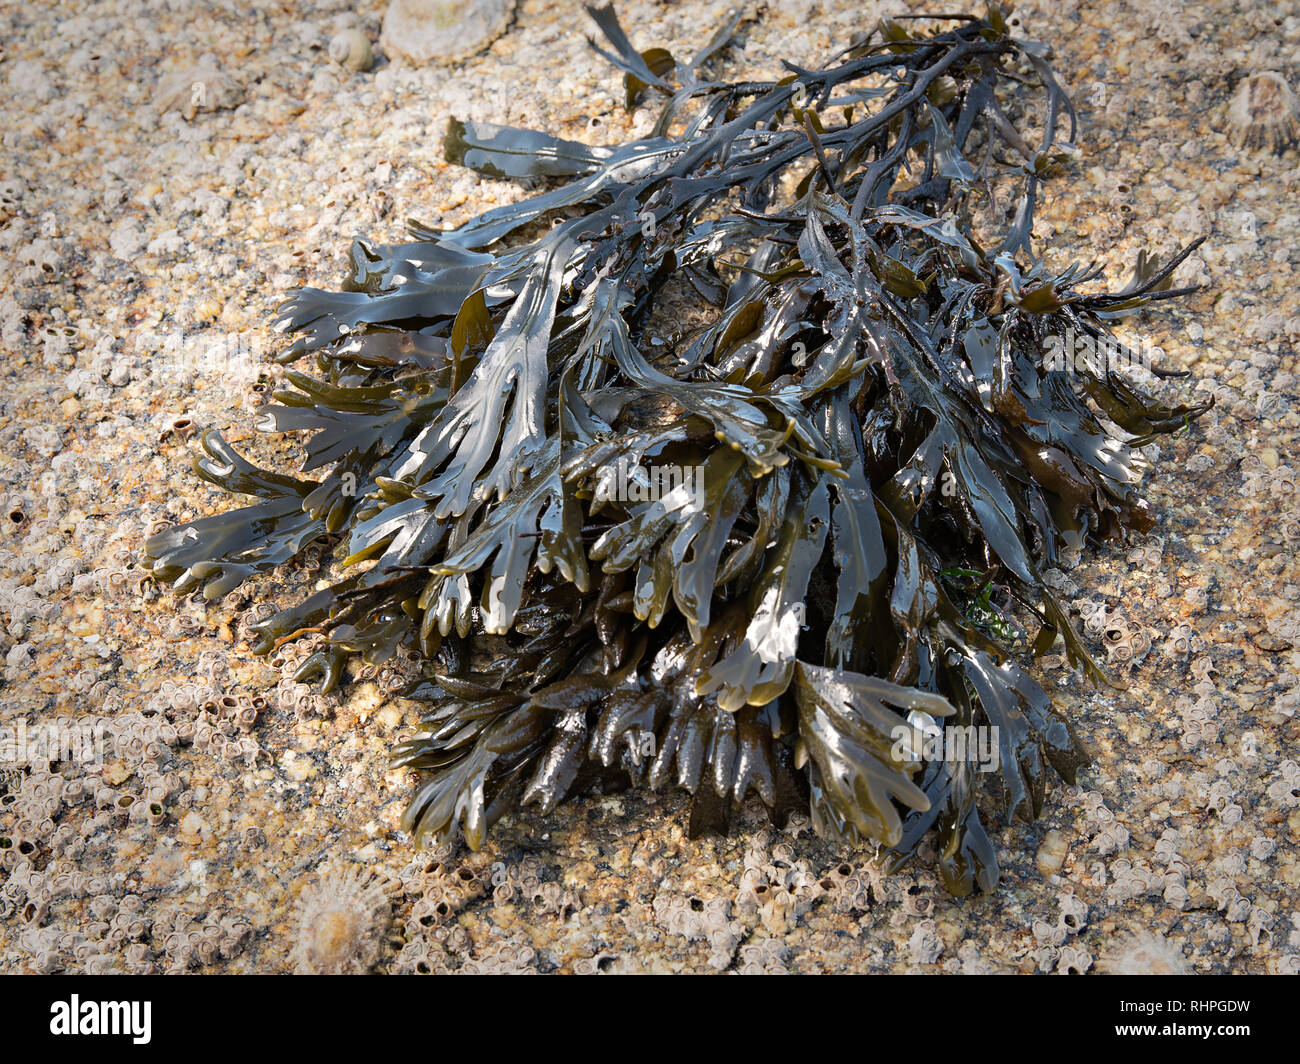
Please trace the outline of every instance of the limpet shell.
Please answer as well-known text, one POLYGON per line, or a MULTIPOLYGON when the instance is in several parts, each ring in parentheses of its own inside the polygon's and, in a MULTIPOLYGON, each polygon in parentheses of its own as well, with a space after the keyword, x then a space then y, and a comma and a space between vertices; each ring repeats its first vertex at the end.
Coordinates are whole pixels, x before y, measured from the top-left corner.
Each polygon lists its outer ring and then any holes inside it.
POLYGON ((456 61, 482 51, 504 32, 514 12, 516 0, 425 0, 392 0, 385 15, 380 41, 389 57, 402 56, 416 63, 456 61))
POLYGON ((1246 77, 1239 83, 1229 106, 1228 115, 1231 139, 1240 147, 1267 148, 1279 153, 1295 141, 1300 115, 1296 95, 1281 74, 1269 71, 1246 77))

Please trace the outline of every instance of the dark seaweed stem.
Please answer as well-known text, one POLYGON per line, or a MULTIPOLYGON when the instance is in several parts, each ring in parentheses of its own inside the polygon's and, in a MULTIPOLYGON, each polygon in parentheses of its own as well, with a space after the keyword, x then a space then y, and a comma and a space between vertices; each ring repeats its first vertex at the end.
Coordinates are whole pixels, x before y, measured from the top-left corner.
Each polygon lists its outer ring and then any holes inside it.
POLYGON ((424 774, 404 823, 417 839, 461 836, 478 848, 492 822, 521 803, 552 807, 591 786, 679 785, 692 793, 691 831, 725 829, 733 805, 755 795, 776 815, 804 807, 821 834, 910 856, 933 831, 944 881, 957 894, 994 886, 998 863, 981 818, 1037 816, 1052 771, 1070 781, 1084 760, 1068 724, 1016 659, 1061 645, 1070 662, 1104 681, 1040 573, 1070 551, 1153 523, 1136 491, 1142 443, 1183 426, 1204 408, 1163 405, 1111 365, 1049 368, 1045 353, 1076 337, 1109 342, 1109 322, 1176 294, 1172 273, 1191 248, 1161 267, 1143 255, 1121 293, 1087 291, 1097 266, 1048 271, 1031 246, 1040 183, 1070 154, 1056 141, 1060 115, 1075 116, 1040 47, 1011 38, 999 8, 928 34, 887 19, 821 70, 796 67, 778 82, 723 83, 709 72, 741 27, 737 16, 686 63, 660 48, 636 51, 608 7, 591 10, 632 104, 649 92, 665 101, 653 136, 624 146, 591 146, 537 132, 453 119, 446 156, 492 177, 548 180, 546 190, 445 231, 412 222, 408 244, 355 243, 344 292, 301 288, 280 309, 276 326, 299 336, 279 360, 313 359, 315 374, 289 370, 261 429, 306 435, 302 476, 259 470, 210 432, 200 476, 257 501, 153 536, 146 546, 156 577, 213 599, 323 543, 334 545, 337 581, 259 625, 256 653, 309 634, 324 642, 297 674, 333 690, 353 657, 379 664, 399 654, 420 664, 406 695, 425 704, 422 731, 395 750, 395 762, 424 774), (943 729, 983 734, 997 749, 995 772, 926 743, 943 729), (676 308, 689 294, 699 326, 685 331, 676 308))

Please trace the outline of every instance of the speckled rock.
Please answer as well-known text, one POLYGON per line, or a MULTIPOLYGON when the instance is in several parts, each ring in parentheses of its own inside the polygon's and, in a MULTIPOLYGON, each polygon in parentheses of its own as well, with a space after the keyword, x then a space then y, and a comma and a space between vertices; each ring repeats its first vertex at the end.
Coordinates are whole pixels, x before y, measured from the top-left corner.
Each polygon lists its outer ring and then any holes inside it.
MULTIPOLYGON (((246 632, 271 606, 310 593, 328 560, 315 553, 217 603, 172 598, 154 586, 138 557, 150 531, 234 505, 192 476, 199 429, 218 428, 263 464, 287 467, 298 445, 251 432, 282 372, 267 322, 287 287, 338 284, 352 234, 401 240, 405 216, 448 226, 529 192, 442 163, 438 138, 450 114, 546 129, 562 137, 612 144, 651 132, 653 108, 624 112, 622 77, 586 46, 591 27, 579 0, 523 0, 511 31, 455 69, 394 61, 358 77, 327 59, 325 41, 342 28, 377 36, 384 5, 310 1, 257 16, 200 0, 177 8, 107 0, 88 14, 69 4, 0 6, 0 373, 0 972, 284 972, 301 961, 303 912, 327 898, 338 869, 362 869, 388 885, 353 911, 378 937, 352 964, 384 971, 1100 972, 1142 961, 1199 972, 1300 972, 1300 516, 1297 381, 1300 153, 1234 143, 1227 112, 1243 75, 1278 70, 1294 80, 1300 18, 1269 6, 1154 0, 1026 0, 1016 5, 1017 32, 1050 43, 1080 109, 1079 156, 1047 181, 1038 225, 1049 266, 1098 259, 1122 287, 1141 248, 1161 254, 1207 233, 1175 280, 1207 289, 1122 326, 1191 378, 1158 385, 1214 395, 1216 407, 1190 430, 1148 447, 1142 488, 1161 520, 1147 539, 1084 557, 1068 550, 1049 578, 1119 687, 1094 689, 1054 654, 1035 669, 1095 756, 1074 787, 1052 786, 1035 825, 989 823, 1004 875, 994 894, 954 901, 939 888, 932 845, 905 872, 885 876, 870 854, 828 845, 798 815, 780 830, 746 806, 727 838, 686 839, 687 803, 681 793, 600 795, 503 819, 482 852, 415 851, 398 823, 414 779, 388 768, 388 751, 417 726, 420 708, 396 697, 410 662, 360 668, 328 698, 293 680, 312 638, 253 657, 246 632), (194 80, 158 114, 158 91, 169 75, 200 68, 239 86, 185 115, 194 80), (78 755, 51 762, 48 742, 75 741, 78 755)), ((781 60, 816 63, 895 4, 821 0, 767 5, 719 70, 725 78, 782 77, 781 60)), ((617 7, 634 44, 689 55, 723 22, 730 0, 682 5, 626 0, 617 7)), ((350 921, 342 915, 317 950, 347 949, 350 921)))

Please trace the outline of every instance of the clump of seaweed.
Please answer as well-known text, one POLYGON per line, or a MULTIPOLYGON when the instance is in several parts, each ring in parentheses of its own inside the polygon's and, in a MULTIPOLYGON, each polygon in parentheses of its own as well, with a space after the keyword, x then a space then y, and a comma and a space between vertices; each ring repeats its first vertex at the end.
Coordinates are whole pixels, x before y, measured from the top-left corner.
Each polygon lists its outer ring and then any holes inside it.
POLYGON ((427 703, 424 731, 398 747, 395 761, 425 774, 404 821, 417 839, 463 837, 479 848, 491 823, 520 802, 544 809, 588 787, 678 784, 693 793, 691 830, 725 829, 732 805, 755 793, 775 813, 802 807, 824 836, 893 849, 901 861, 934 829, 945 883, 956 894, 993 887, 999 873, 977 798, 1007 818, 1037 816, 1051 769, 1070 782, 1084 758, 1068 724, 1017 661, 1062 641, 1070 662, 1103 680, 1041 573, 1067 551, 1153 524, 1135 489, 1143 443, 1184 425, 1203 408, 1164 405, 1110 365, 1048 366, 1047 355, 1077 341, 1112 344, 1107 324, 1167 296, 1182 253, 1158 268, 1144 256, 1122 292, 1093 291, 1097 266, 1049 271, 1033 250, 1034 211, 1043 181, 1073 154, 1074 114, 1041 45, 1012 38, 996 5, 984 17, 884 20, 820 69, 789 68, 781 80, 722 83, 709 74, 741 26, 737 17, 690 61, 631 45, 611 7, 587 9, 609 43, 596 49, 623 72, 629 106, 649 93, 664 100, 653 134, 626 146, 597 147, 483 122, 451 121, 447 157, 489 176, 551 181, 547 190, 444 231, 413 222, 408 244, 354 242, 343 292, 301 288, 279 310, 279 329, 300 335, 280 360, 312 359, 315 375, 290 369, 262 428, 308 435, 303 476, 258 469, 211 431, 195 469, 207 481, 259 501, 153 535, 146 546, 156 577, 214 600, 320 543, 333 549, 337 581, 257 626, 261 654, 309 629, 329 641, 298 673, 333 688, 353 655, 373 665, 401 653, 420 659, 422 675, 404 694, 427 703), (996 728, 999 772, 988 774, 924 741, 942 726, 996 728), (691 473, 661 493, 665 468, 691 473))

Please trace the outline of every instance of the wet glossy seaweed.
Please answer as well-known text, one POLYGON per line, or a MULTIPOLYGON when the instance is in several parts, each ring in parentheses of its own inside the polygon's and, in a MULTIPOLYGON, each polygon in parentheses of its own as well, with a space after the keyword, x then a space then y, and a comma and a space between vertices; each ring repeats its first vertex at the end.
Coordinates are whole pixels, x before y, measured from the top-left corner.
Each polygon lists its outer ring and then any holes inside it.
POLYGON ((803 807, 828 837, 892 848, 902 861, 934 830, 945 884, 957 894, 996 883, 998 862, 980 816, 1037 816, 1051 771, 1072 782, 1084 758, 1069 725, 1019 663, 1060 641, 1073 664, 1103 679, 1041 575, 1064 551, 1150 527, 1135 447, 1186 424, 1202 408, 1164 405, 1105 365, 1051 373, 1043 361, 1052 337, 1106 337, 1109 322, 1170 296, 1173 266, 1142 259, 1124 291, 1099 291, 1096 266, 1050 271, 1034 252, 1033 216, 1047 178, 1069 179, 1075 116, 1041 45, 1013 39, 997 6, 984 18, 883 20, 819 70, 792 65, 779 81, 727 84, 710 73, 743 28, 738 17, 687 62, 659 48, 637 51, 609 7, 588 10, 606 39, 596 49, 623 71, 628 104, 657 96, 662 114, 651 136, 626 146, 589 146, 537 132, 453 119, 446 137, 447 158, 491 176, 550 182, 542 192, 444 231, 412 221, 409 244, 354 242, 343 292, 298 289, 279 310, 276 326, 298 336, 280 360, 311 360, 315 373, 290 371, 261 428, 307 437, 302 476, 258 470, 211 432, 199 476, 257 503, 161 532, 146 543, 155 577, 213 600, 319 543, 332 546, 338 582, 259 626, 259 653, 309 629, 329 639, 298 674, 333 689, 353 656, 377 664, 402 651, 419 657, 423 676, 405 693, 426 705, 423 731, 397 748, 394 761, 424 775, 404 822, 416 838, 462 836, 477 848, 493 820, 521 802, 546 810, 589 786, 678 785, 693 793, 692 831, 725 829, 732 805, 754 794, 776 814, 803 807), (894 737, 911 722, 997 727, 1001 771, 899 753, 894 737), (665 463, 698 470, 702 499, 621 500, 605 490, 618 463, 633 471, 665 463), (685 299, 705 317, 689 331, 669 311, 685 299))

